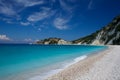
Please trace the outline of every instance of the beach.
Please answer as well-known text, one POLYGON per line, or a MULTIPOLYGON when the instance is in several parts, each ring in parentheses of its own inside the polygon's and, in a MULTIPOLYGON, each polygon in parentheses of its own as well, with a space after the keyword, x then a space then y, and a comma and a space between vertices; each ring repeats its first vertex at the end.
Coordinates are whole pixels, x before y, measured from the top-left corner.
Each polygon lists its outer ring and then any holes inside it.
MULTIPOLYGON (((119 53, 120 46, 85 46, 60 46, 62 47, 61 50, 63 49, 63 51, 70 49, 73 50, 73 53, 67 52, 72 56, 76 55, 74 59, 73 57, 71 61, 69 61, 69 60, 65 62, 55 64, 55 63, 43 68, 38 66, 37 68, 35 67, 31 69, 31 68, 28 65, 25 66, 28 70, 29 67, 30 69, 27 72, 27 70, 19 72, 15 74, 14 73, 11 75, 4 77, 0 77, 1 80, 120 80, 120 63, 119 65, 120 57, 120 51, 119 53), (82 53, 78 54, 80 51, 81 49, 81 52, 85 51, 89 50, 89 54, 87 53, 81 56, 81 54, 82 53), (78 52, 76 53, 74 53, 76 50, 77 48, 78 52), (74 47, 75 47, 74 50, 73 47, 74 47), (67 49, 65 48, 68 47, 67 49), (80 56, 78 56, 79 54, 80 56)), ((57 48, 59 52, 59 46, 35 46, 30 46, 30 48, 33 47, 32 48, 34 47, 39 49, 43 48, 46 49, 46 47, 51 47, 54 53, 54 49, 57 47, 57 48), (37 48, 40 47, 42 47, 41 48, 37 48)), ((61 60, 62 57, 65 57, 65 59, 68 55, 61 54, 61 56, 59 59, 61 60), (65 56, 62 56, 63 55, 65 56)), ((41 54, 40 55, 38 50, 38 54, 36 51, 36 54, 32 54, 36 57, 39 53, 39 56, 43 56, 41 54)), ((35 58, 28 55, 26 57, 23 55, 25 59, 28 57, 28 56, 34 60, 35 58)), ((35 62, 40 64, 40 61, 42 60, 36 60, 35 62)), ((22 67, 18 67, 17 65, 18 70, 19 68, 21 69, 25 67, 23 66, 22 67)), ((58 57, 59 56, 54 56, 57 57, 56 60, 58 60, 58 57)), ((14 70, 15 69, 11 69, 7 68, 10 70, 14 70)), ((19 49, 19 47, 21 46, 17 45, 19 49)), ((27 45, 28 48, 29 49, 29 45, 27 45)), ((21 51, 25 52, 24 50, 21 51)), ((72 57, 68 58, 71 59, 71 58, 72 57)), ((33 64, 34 63, 29 63, 32 64, 33 64)), ((47 59, 50 60, 52 59, 47 59)), ((54 58, 53 56, 52 58, 54 58)), ((47 55, 47 52, 46 53, 47 55)))
POLYGON ((119 63, 120 59, 120 46, 109 46, 109 48, 108 49, 103 51, 96 54, 91 55, 87 58, 76 63, 68 67, 54 75, 47 78, 46 80, 120 80, 120 61, 119 63))

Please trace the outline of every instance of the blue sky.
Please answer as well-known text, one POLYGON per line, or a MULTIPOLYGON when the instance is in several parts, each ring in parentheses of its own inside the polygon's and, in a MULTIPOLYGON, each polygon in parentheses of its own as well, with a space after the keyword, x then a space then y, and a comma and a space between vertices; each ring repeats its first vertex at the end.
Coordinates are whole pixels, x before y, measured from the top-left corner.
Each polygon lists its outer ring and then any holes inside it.
POLYGON ((74 40, 92 33, 101 28, 110 22, 116 16, 120 14, 120 0, 0 0, 0 42, 31 42, 42 39, 51 37, 55 37, 62 38, 66 40, 74 40))

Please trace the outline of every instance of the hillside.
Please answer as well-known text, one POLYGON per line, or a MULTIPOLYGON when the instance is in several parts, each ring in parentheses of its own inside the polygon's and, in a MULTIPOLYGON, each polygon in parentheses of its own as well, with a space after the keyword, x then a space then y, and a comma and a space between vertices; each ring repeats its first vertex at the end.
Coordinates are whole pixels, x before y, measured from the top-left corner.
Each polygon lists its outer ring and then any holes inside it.
POLYGON ((87 44, 100 45, 100 44, 104 45, 108 44, 106 45, 120 45, 120 16, 118 16, 114 18, 112 22, 107 25, 100 30, 97 31, 93 33, 92 34, 82 38, 72 41, 74 45, 75 44, 87 44))
POLYGON ((35 42, 38 44, 83 44, 98 45, 120 45, 120 16, 115 17, 112 21, 113 22, 111 22, 107 25, 105 26, 101 29, 85 37, 75 40, 71 41, 71 42, 63 40, 64 39, 58 38, 50 38, 42 40, 35 42))
POLYGON ((71 42, 63 40, 64 39, 58 38, 49 38, 47 39, 42 40, 35 42, 38 44, 71 44, 71 42))

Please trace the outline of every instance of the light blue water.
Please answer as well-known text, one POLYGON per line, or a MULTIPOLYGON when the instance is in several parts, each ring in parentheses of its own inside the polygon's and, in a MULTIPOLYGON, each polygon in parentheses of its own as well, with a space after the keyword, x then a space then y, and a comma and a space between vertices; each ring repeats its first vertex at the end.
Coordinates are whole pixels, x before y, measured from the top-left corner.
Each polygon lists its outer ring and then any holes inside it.
POLYGON ((26 70, 30 70, 36 68, 42 68, 50 65, 53 64, 65 61, 66 60, 72 60, 80 56, 89 54, 93 52, 101 50, 107 48, 104 46, 88 46, 72 45, 32 45, 20 44, 22 45, 18 44, 4 44, 0 45, 0 77, 4 77, 8 76, 12 74, 15 74, 26 70))

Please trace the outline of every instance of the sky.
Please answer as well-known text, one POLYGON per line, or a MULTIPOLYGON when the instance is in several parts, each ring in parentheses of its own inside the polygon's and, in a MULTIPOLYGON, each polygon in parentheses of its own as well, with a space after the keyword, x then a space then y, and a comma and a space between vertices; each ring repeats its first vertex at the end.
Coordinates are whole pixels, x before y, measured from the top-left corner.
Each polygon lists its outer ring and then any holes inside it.
POLYGON ((69 41, 77 39, 83 37, 92 33, 100 29, 112 21, 112 20, 115 16, 120 15, 120 0, 0 0, 0 43, 7 42, 14 42, 18 43, 27 42, 32 42, 43 39, 51 37, 55 37, 62 38, 69 41))

